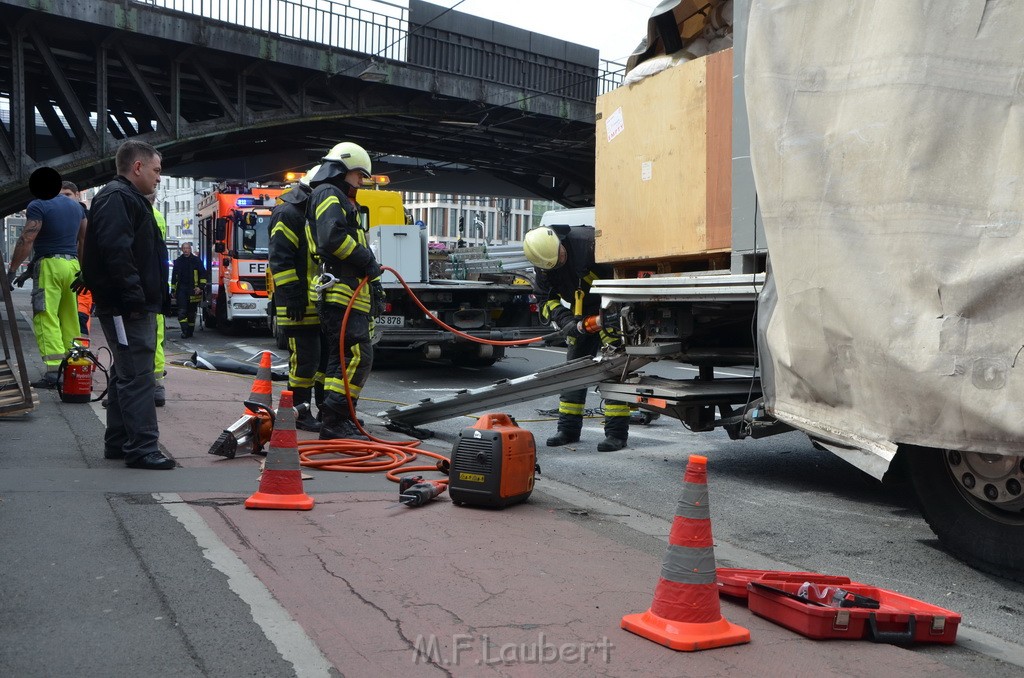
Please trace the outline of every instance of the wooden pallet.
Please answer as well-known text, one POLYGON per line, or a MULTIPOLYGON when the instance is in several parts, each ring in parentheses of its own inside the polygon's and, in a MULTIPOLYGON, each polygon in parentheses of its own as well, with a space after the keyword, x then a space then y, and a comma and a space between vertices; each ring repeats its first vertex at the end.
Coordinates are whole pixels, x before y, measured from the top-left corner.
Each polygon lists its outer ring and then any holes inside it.
POLYGON ((11 296, 7 291, 11 289, 6 272, 6 265, 0 265, 0 290, 3 290, 3 306, 0 310, 0 345, 3 351, 3 357, 0 361, 0 416, 11 416, 31 411, 39 405, 38 396, 29 384, 19 330, 11 296))
POLYGON ((731 265, 731 252, 728 250, 721 252, 660 259, 637 260, 612 264, 616 279, 629 278, 648 277, 654 274, 679 273, 729 270, 731 265))

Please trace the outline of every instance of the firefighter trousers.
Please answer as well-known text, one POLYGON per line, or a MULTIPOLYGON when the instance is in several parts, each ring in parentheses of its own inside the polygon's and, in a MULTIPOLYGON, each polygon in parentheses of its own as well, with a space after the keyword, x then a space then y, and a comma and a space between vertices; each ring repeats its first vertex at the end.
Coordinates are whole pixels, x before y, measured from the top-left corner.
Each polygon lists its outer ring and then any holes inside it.
POLYGON ((50 256, 39 259, 35 265, 31 298, 33 313, 33 328, 39 351, 48 373, 55 375, 73 340, 80 332, 77 294, 69 288, 71 283, 80 269, 79 261, 73 257, 50 256))
MULTIPOLYGON (((296 405, 310 402, 313 389, 319 385, 322 389, 328 356, 327 345, 322 339, 320 326, 285 329, 284 330, 290 352, 288 382, 296 405)), ((317 405, 322 405, 322 394, 318 399, 317 405)))
POLYGON ((201 296, 193 295, 189 289, 179 290, 176 296, 177 314, 181 333, 184 338, 191 337, 194 333, 196 321, 197 310, 201 301, 201 296))
MULTIPOLYGON (((583 423, 583 415, 586 399, 587 387, 560 392, 558 430, 577 436, 581 434, 583 423)), ((614 401, 605 401, 604 410, 605 415, 604 430, 606 436, 627 441, 630 413, 628 404, 614 401)), ((587 356, 595 356, 602 345, 598 334, 589 334, 582 337, 572 337, 568 339, 567 361, 587 356)))
POLYGON ((323 335, 327 348, 327 359, 325 373, 324 423, 328 423, 328 415, 334 420, 350 420, 351 416, 346 397, 343 373, 347 375, 352 400, 355 404, 371 372, 373 360, 373 349, 371 341, 371 318, 369 314, 354 309, 350 312, 345 342, 345 353, 341 356, 340 347, 341 328, 345 307, 336 304, 321 302, 318 308, 323 335))

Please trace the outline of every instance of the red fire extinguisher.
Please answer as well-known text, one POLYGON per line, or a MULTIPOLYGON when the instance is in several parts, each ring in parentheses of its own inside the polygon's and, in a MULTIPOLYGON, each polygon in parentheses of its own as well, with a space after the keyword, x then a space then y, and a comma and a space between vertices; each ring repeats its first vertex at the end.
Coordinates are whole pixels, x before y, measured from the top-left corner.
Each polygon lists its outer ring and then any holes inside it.
POLYGON ((80 337, 73 340, 72 345, 58 369, 58 390, 61 401, 68 403, 86 403, 92 401, 92 382, 93 374, 98 367, 102 368, 96 358, 89 349, 89 342, 87 338, 80 337))

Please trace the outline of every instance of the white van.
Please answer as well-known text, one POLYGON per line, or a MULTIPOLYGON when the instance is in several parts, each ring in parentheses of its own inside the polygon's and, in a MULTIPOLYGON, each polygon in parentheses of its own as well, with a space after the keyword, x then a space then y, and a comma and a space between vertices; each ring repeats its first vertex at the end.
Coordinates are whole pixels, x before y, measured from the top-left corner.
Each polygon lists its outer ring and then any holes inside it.
POLYGON ((567 226, 584 226, 595 227, 595 207, 586 207, 584 208, 578 208, 559 210, 550 210, 543 213, 539 227, 564 225, 567 226))

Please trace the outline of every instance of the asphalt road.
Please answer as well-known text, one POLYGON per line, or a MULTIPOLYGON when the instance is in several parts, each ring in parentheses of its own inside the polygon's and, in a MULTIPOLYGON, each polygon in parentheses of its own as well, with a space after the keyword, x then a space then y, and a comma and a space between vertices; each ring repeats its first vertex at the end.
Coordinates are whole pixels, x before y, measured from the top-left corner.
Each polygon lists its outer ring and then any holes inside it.
MULTIPOLYGON (((547 481, 554 491, 576 488, 604 504, 609 520, 625 520, 627 516, 648 516, 667 521, 673 515, 688 454, 707 454, 713 528, 721 564, 825 572, 893 590, 961 613, 961 643, 1024 664, 1024 586, 976 571, 945 553, 916 509, 907 485, 885 486, 828 453, 814 449, 803 434, 792 433, 755 441, 730 441, 723 432, 692 434, 675 421, 663 417, 648 426, 632 426, 628 449, 612 453, 597 453, 595 444, 602 439, 601 418, 587 419, 581 443, 561 448, 546 448, 542 442, 555 431, 555 420, 539 411, 557 409, 557 396, 503 408, 536 436, 542 476, 537 488, 543 492, 547 481)), ((563 350, 552 348, 509 349, 507 358, 489 369, 458 368, 444 362, 376 366, 359 405, 362 412, 373 415, 396 403, 406 403, 524 375, 565 360, 563 350)), ((168 358, 177 361, 197 350, 244 358, 261 349, 276 350, 268 334, 255 332, 229 338, 208 330, 183 343, 169 328, 168 358)), ((461 429, 472 424, 472 418, 459 418, 429 425, 440 445, 450 446, 461 429)), ((648 367, 648 372, 679 378, 695 375, 695 369, 670 362, 648 367)), ((921 648, 920 652, 958 652, 956 648, 921 648)), ((600 405, 596 394, 589 395, 588 408, 600 405)), ((733 377, 743 371, 726 370, 733 377)))

